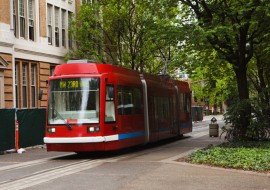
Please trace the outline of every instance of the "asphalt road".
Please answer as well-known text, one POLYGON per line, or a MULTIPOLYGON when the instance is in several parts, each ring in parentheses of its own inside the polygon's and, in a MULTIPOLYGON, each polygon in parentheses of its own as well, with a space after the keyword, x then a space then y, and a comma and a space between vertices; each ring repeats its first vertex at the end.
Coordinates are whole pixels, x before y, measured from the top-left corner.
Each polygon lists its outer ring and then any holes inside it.
MULTIPOLYGON (((46 148, 36 147, 28 149, 22 154, 13 153, 0 155, 0 190, 17 190, 21 189, 38 190, 51 190, 74 189, 81 190, 88 189, 101 190, 150 189, 156 190, 161 189, 228 189, 270 189, 270 175, 258 173, 196 165, 193 165, 183 162, 176 161, 180 158, 188 154, 197 149, 203 148, 211 144, 218 144, 224 141, 217 137, 209 137, 209 131, 208 127, 211 117, 206 117, 205 121, 194 123, 194 128, 192 133, 186 135, 180 139, 173 139, 150 145, 143 147, 136 147, 126 150, 108 153, 93 153, 83 156, 72 153, 46 152, 46 148)), ((217 117, 219 125, 223 125, 222 117, 217 117)))

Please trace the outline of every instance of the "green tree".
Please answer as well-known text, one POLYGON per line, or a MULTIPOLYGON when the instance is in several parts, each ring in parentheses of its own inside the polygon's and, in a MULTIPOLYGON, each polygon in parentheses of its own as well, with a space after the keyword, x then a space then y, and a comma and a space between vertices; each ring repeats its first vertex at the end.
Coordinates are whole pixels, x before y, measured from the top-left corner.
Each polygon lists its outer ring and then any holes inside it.
POLYGON ((196 96, 199 100, 207 98, 210 105, 214 105, 215 108, 220 107, 220 110, 223 110, 223 104, 228 101, 230 94, 231 88, 236 88, 234 80, 234 73, 231 65, 223 60, 219 60, 214 50, 211 54, 207 54, 205 51, 201 51, 196 56, 197 60, 194 64, 196 68, 190 72, 190 77, 192 80, 192 90, 196 96), (219 67, 216 66, 219 65, 219 67))
POLYGON ((141 71, 156 72, 161 69, 161 67, 164 63, 164 58, 169 57, 168 53, 169 47, 173 47, 177 42, 173 33, 175 28, 172 24, 172 19, 176 18, 177 2, 171 1, 154 1, 116 0, 107 0, 105 1, 98 1, 94 3, 84 3, 81 7, 76 18, 73 22, 71 29, 74 38, 77 44, 77 49, 69 53, 68 57, 83 58, 93 59, 102 62, 108 62, 141 71))
MULTIPOLYGON (((236 78, 239 97, 240 100, 249 100, 249 93, 247 75, 247 66, 254 55, 254 47, 257 39, 269 30, 268 25, 264 26, 268 23, 269 17, 268 10, 270 2, 262 0, 249 0, 229 1, 217 0, 213 1, 199 0, 180 0, 182 7, 187 10, 196 17, 199 29, 210 46, 217 52, 219 57, 225 60, 232 65, 236 78)), ((241 121, 240 131, 242 137, 245 136, 249 123, 250 109, 245 109, 239 113, 241 121)))

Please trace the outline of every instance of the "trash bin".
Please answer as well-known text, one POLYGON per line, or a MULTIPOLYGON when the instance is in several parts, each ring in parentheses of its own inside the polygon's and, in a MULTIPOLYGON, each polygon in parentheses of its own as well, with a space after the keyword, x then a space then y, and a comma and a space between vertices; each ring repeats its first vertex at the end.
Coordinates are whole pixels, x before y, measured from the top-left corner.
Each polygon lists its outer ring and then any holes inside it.
POLYGON ((217 124, 209 124, 209 136, 212 137, 218 137, 219 135, 219 125, 217 124))
POLYGON ((209 124, 209 136, 212 137, 218 137, 219 135, 219 125, 216 123, 217 121, 215 117, 214 116, 211 120, 211 124, 209 124))

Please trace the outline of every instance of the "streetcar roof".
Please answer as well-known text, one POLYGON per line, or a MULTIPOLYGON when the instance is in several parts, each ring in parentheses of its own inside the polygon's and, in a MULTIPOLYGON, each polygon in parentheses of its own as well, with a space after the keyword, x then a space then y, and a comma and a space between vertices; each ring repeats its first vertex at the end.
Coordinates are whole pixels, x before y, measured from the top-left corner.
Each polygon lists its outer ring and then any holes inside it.
POLYGON ((106 73, 116 73, 128 76, 133 76, 150 81, 157 81, 165 84, 174 86, 175 85, 182 89, 184 92, 190 91, 188 83, 183 81, 174 80, 170 78, 166 77, 149 74, 144 73, 142 74, 137 71, 121 67, 115 65, 98 63, 92 63, 92 61, 87 60, 83 60, 75 61, 77 60, 72 60, 67 64, 63 64, 59 65, 56 67, 52 76, 54 77, 72 75, 77 75, 94 74, 96 75, 106 73))

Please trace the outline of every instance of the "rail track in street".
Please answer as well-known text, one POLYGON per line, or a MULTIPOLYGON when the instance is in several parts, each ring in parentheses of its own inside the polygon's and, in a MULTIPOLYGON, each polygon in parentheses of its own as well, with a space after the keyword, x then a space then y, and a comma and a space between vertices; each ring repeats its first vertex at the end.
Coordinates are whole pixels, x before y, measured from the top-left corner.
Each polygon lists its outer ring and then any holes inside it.
MULTIPOLYGON (((203 122, 194 124, 193 132, 181 138, 176 138, 156 143, 150 144, 146 146, 139 146, 115 152, 103 152, 91 153, 83 155, 79 155, 74 153, 60 153, 56 155, 50 152, 46 153, 46 149, 39 149, 33 155, 31 148, 21 155, 12 153, 12 154, 1 155, 3 159, 0 158, 0 190, 12 190, 29 189, 33 190, 40 189, 61 189, 74 187, 80 185, 80 189, 88 189, 91 187, 95 189, 119 189, 119 185, 124 186, 128 185, 124 179, 132 180, 136 175, 140 176, 152 169, 156 167, 168 164, 177 164, 177 159, 186 155, 197 149, 203 148, 209 140, 204 142, 201 138, 205 137, 208 133, 208 126, 209 122, 203 122), (114 184, 107 184, 111 183, 98 176, 101 175, 116 179, 114 184), (35 158, 40 158, 40 155, 46 155, 47 157, 39 159, 31 159, 31 155, 35 158), (199 145, 193 143, 200 141, 199 145), (60 183, 57 187, 53 184, 60 183), (102 184, 98 187, 94 184, 102 184), (30 157, 26 160, 28 153, 30 157), (84 182, 79 182, 84 178, 84 182)), ((210 140, 218 143, 217 138, 211 138, 210 140)))

